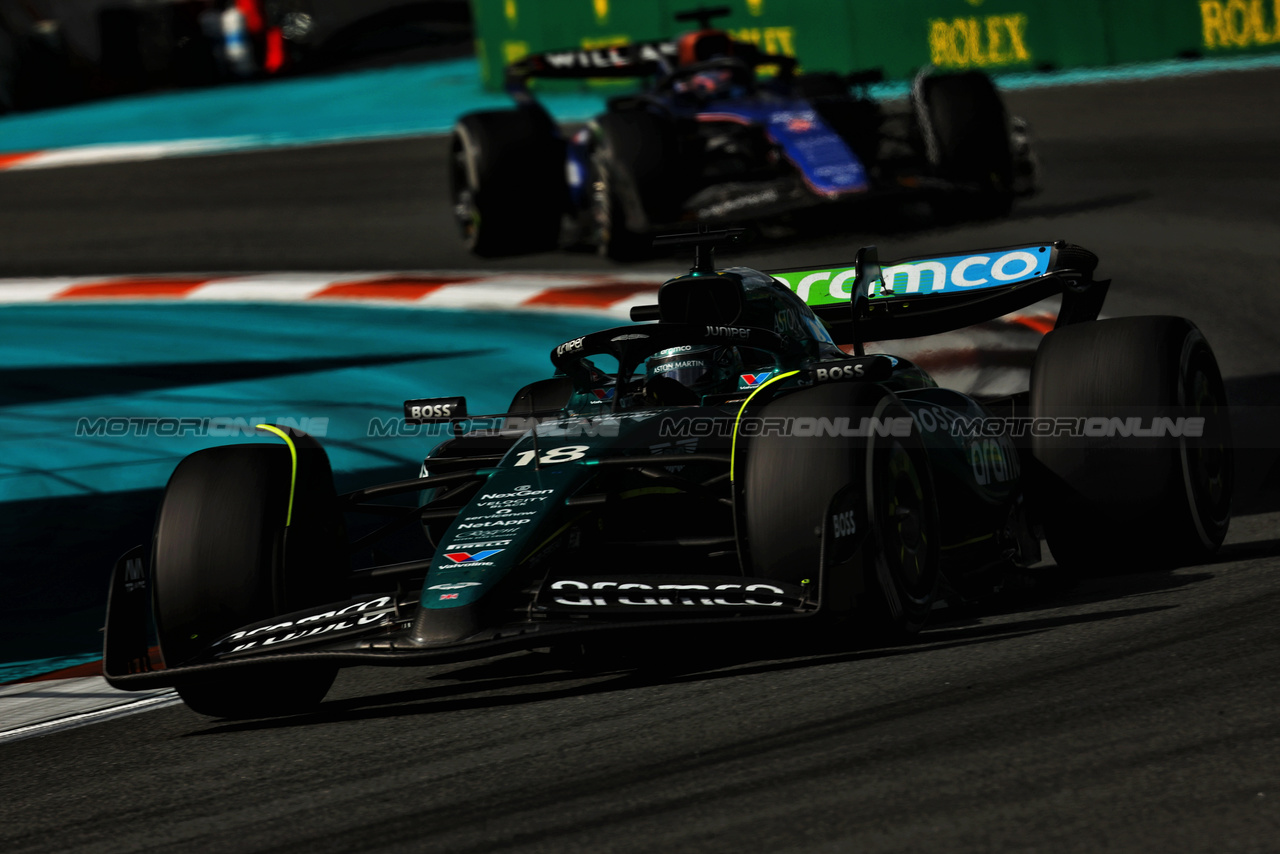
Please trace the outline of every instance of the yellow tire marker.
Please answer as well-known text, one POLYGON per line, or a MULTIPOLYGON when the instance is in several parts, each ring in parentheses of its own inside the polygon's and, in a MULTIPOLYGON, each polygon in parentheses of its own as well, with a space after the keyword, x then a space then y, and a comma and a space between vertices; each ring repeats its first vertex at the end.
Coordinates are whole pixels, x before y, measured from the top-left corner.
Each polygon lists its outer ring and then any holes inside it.
POLYGON ((295 492, 298 461, 296 446, 287 432, 274 425, 258 424, 256 428, 274 433, 284 440, 290 450, 292 462, 291 479, 289 493, 289 499, 286 520, 286 527, 290 526, 295 492))
POLYGON ((735 420, 733 435, 731 442, 731 454, 730 477, 731 483, 734 479, 735 475, 736 443, 740 422, 743 414, 754 396, 774 382, 798 374, 798 370, 781 374, 768 380, 753 391, 744 401, 735 420))

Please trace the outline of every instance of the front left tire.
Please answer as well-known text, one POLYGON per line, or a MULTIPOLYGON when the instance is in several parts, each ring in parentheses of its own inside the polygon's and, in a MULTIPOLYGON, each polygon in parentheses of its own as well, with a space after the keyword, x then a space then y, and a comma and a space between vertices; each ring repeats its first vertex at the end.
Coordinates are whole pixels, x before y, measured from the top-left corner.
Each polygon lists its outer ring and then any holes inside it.
MULTIPOLYGON (((300 448, 296 483, 289 447, 255 444, 206 449, 184 458, 170 478, 158 513, 152 549, 153 607, 161 653, 167 667, 202 662, 214 642, 241 626, 338 599, 346 558, 345 539, 327 462, 319 448, 300 448)), ((180 696, 192 710, 214 717, 238 718, 297 713, 311 709, 321 701, 336 676, 337 667, 305 663, 241 668, 187 676, 175 685, 180 696)))

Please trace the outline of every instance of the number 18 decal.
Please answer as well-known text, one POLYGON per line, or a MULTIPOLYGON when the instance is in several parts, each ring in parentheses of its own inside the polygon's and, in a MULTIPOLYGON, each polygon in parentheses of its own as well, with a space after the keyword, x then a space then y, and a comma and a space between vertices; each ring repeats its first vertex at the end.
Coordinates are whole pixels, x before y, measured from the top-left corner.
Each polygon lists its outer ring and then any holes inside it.
MULTIPOLYGON (((575 461, 584 458, 589 446, 583 445, 570 445, 544 451, 537 461, 541 465, 554 464, 575 461)), ((514 466, 524 466, 533 462, 538 453, 532 449, 518 453, 514 466)))

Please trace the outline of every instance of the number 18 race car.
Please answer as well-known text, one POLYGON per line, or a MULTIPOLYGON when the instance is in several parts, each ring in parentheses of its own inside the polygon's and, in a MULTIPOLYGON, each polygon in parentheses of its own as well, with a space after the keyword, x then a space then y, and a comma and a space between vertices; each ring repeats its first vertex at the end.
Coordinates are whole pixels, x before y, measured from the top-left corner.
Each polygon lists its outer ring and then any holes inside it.
POLYGON ((1034 191, 1037 167, 1023 121, 1009 115, 997 90, 981 71, 939 75, 926 68, 915 80, 908 103, 886 104, 870 98, 868 86, 881 80, 880 71, 798 73, 795 58, 764 53, 709 26, 712 19, 730 12, 725 7, 680 13, 679 20, 700 20, 700 28, 675 40, 642 42, 614 48, 552 51, 531 55, 507 68, 507 86, 516 108, 469 113, 458 121, 451 139, 450 182, 454 211, 467 247, 480 256, 551 250, 559 243, 588 245, 617 260, 635 259, 651 249, 652 235, 679 225, 773 220, 807 211, 830 220, 844 207, 907 197, 928 202, 946 218, 997 216, 1008 211, 1016 195, 1034 191), (646 78, 640 93, 611 98, 604 112, 567 138, 529 88, 531 79, 646 78))
POLYGON ((874 247, 862 249, 853 264, 771 274, 742 267, 714 270, 712 248, 736 235, 725 231, 663 238, 697 251, 693 271, 662 284, 656 304, 632 309, 634 323, 565 341, 549 351, 554 375, 518 390, 506 414, 469 415, 464 397, 407 400, 404 419, 448 435, 427 454, 418 476, 337 495, 326 454, 311 436, 271 427, 271 441, 205 449, 182 460, 167 485, 150 545, 129 550, 113 568, 103 666, 110 684, 128 690, 173 684, 191 709, 230 718, 299 712, 318 704, 343 665, 427 665, 538 647, 660 645, 679 633, 789 625, 824 636, 910 638, 940 600, 980 596, 1014 571, 1035 573, 1044 534, 1061 571, 1096 572, 1204 559, 1220 545, 1227 531, 1232 490, 1232 451, 1223 383, 1212 350, 1194 323, 1174 316, 1097 319, 1109 282, 1092 278, 1097 258, 1077 246, 1056 242, 879 264, 874 247), (864 351, 863 342, 923 336, 980 323, 1059 294, 1062 309, 1036 356, 1028 392, 982 400, 943 387, 906 358, 864 351))

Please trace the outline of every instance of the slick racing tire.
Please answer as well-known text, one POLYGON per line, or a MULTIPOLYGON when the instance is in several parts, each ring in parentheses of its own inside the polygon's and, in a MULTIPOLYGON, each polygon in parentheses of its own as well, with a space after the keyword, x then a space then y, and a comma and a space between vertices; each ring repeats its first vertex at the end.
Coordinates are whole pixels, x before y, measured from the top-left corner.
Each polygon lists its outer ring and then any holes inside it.
MULTIPOLYGON (((246 624, 342 598, 340 579, 347 569, 345 537, 327 459, 311 437, 294 437, 298 452, 296 482, 291 451, 283 445, 256 444, 210 448, 185 457, 171 476, 157 518, 152 550, 154 611, 161 653, 168 668, 198 660, 218 638, 246 624), (292 521, 287 524, 293 492, 292 521)), ((192 710, 215 717, 253 717, 304 711, 319 703, 336 676, 336 667, 307 664, 195 674, 177 683, 178 693, 192 710)))
POLYGON ((873 101, 842 95, 811 98, 811 103, 826 125, 842 139, 867 170, 877 167, 878 153, 882 137, 883 116, 880 107, 873 101))
POLYGON ((459 119, 451 138, 450 185, 455 214, 466 249, 479 256, 495 256, 552 250, 558 245, 562 215, 567 207, 567 189, 564 177, 564 143, 557 137, 554 125, 544 113, 527 109, 474 112, 459 119))
POLYGON ((975 193, 943 197, 936 204, 944 218, 990 218, 1007 214, 1012 206, 1014 195, 1014 159, 1010 137, 1009 119, 1002 99, 988 76, 979 70, 964 73, 926 76, 918 84, 919 117, 928 159, 939 177, 975 188, 975 193))
POLYGON ((770 419, 846 419, 856 427, 864 417, 910 426, 902 435, 879 435, 873 428, 868 436, 780 435, 763 433, 745 442, 744 470, 735 476, 741 484, 742 520, 751 574, 799 585, 822 578, 824 560, 830 568, 820 600, 835 622, 850 623, 879 640, 895 641, 909 637, 921 630, 936 598, 939 580, 940 538, 935 492, 926 452, 910 413, 892 393, 875 384, 830 383, 790 393, 747 413, 762 425, 770 419))
POLYGON ((1182 317, 1151 316, 1108 319, 1064 327, 1046 335, 1039 347, 1031 378, 1031 416, 1084 421, 1083 436, 1035 436, 1031 440, 1034 460, 1032 492, 1051 552, 1061 567, 1079 574, 1103 574, 1202 562, 1218 550, 1228 530, 1234 481, 1232 440, 1225 388, 1212 350, 1197 326, 1182 317), (1179 418, 1204 420, 1201 429, 1174 429, 1179 418), (1168 419, 1161 435, 1141 437, 1139 431, 1153 432, 1158 419, 1168 419), (1136 417, 1138 432, 1129 428, 1136 417))
POLYGON ((590 198, 589 227, 599 253, 616 261, 639 260, 652 254, 652 228, 676 220, 678 202, 677 193, 682 184, 678 149, 674 128, 670 122, 641 110, 607 112, 596 119, 596 147, 592 155, 592 190, 590 198))

